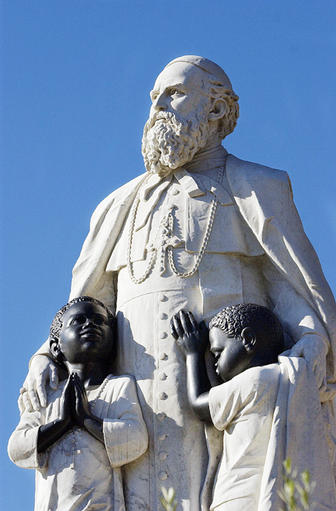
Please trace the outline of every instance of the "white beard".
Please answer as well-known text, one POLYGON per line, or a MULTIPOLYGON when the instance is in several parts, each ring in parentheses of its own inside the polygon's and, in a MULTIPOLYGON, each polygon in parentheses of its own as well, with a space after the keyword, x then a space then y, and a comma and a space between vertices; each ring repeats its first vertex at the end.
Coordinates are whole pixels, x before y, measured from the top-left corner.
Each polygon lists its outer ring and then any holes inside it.
POLYGON ((191 119, 187 120, 179 120, 175 114, 161 111, 155 113, 153 117, 148 119, 144 128, 142 143, 142 153, 147 171, 164 176, 168 175, 178 168, 191 161, 197 152, 205 147, 208 140, 210 131, 209 124, 207 117, 207 113, 203 107, 198 113, 194 113, 191 119))

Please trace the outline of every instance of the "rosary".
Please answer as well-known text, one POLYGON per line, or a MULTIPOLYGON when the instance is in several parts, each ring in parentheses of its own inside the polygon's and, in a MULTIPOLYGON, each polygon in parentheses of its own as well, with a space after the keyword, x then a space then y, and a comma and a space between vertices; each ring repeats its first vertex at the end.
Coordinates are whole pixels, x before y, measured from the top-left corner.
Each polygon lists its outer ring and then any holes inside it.
MULTIPOLYGON (((138 208, 140 201, 140 191, 139 191, 131 209, 130 216, 130 226, 128 236, 127 259, 127 264, 129 275, 133 283, 140 284, 144 282, 152 271, 158 259, 160 263, 160 275, 164 274, 167 268, 166 261, 167 259, 170 268, 174 274, 181 278, 188 278, 195 274, 199 267, 207 247, 212 230, 218 202, 216 196, 211 192, 214 196, 211 202, 207 225, 200 249, 197 255, 193 266, 187 271, 179 271, 175 265, 173 249, 180 247, 184 242, 174 234, 174 214, 173 216, 174 206, 169 210, 168 214, 161 219, 159 229, 159 243, 151 243, 147 250, 148 255, 146 267, 142 275, 138 277, 135 276, 133 265, 131 258, 135 226, 138 208)), ((224 167, 218 168, 218 182, 222 182, 224 167)))

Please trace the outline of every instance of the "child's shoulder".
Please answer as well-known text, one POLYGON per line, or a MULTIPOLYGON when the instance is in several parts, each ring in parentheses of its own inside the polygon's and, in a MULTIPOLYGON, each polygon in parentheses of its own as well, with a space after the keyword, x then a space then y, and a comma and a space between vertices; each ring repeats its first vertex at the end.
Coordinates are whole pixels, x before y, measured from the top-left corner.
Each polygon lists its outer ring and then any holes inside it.
POLYGON ((268 364, 269 365, 259 366, 253 367, 246 370, 236 377, 237 379, 239 376, 242 382, 248 381, 251 386, 269 385, 273 383, 278 381, 279 376, 280 372, 280 367, 278 363, 268 364))
POLYGON ((280 371, 280 367, 278 363, 274 363, 263 366, 259 366, 250 368, 233 378, 232 382, 235 386, 236 390, 240 392, 242 396, 246 398, 249 395, 255 398, 268 395, 272 396, 276 394, 279 382, 280 371))
POLYGON ((106 378, 102 384, 102 385, 106 387, 106 388, 113 389, 116 391, 122 391, 122 389, 126 389, 131 387, 135 389, 136 383, 134 376, 126 374, 121 375, 117 375, 109 374, 106 378))
POLYGON ((60 381, 56 389, 51 388, 48 384, 46 390, 47 396, 47 406, 52 403, 59 399, 62 395, 67 379, 60 381))
POLYGON ((277 363, 267 365, 254 367, 247 369, 230 380, 218 386, 219 390, 222 386, 222 391, 226 393, 235 391, 240 392, 245 395, 248 394, 253 394, 266 390, 273 391, 274 386, 278 384, 280 372, 280 365, 277 363))

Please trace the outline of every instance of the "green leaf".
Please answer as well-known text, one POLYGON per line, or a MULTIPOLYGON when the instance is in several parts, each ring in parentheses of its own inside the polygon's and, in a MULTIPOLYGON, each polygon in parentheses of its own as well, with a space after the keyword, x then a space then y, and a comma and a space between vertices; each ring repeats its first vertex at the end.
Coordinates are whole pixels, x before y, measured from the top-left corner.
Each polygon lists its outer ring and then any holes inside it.
POLYGON ((286 458, 283 463, 284 471, 285 469, 286 474, 290 474, 292 465, 291 460, 290 458, 286 458))

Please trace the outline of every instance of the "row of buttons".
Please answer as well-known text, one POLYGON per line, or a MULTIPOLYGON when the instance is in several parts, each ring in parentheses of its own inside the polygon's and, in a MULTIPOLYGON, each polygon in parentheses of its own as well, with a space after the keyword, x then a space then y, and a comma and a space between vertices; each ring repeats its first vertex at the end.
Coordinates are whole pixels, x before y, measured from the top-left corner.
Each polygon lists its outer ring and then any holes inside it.
MULTIPOLYGON (((158 477, 160 481, 164 481, 168 479, 168 473, 163 470, 158 473, 158 477)), ((159 460, 163 462, 167 459, 168 453, 164 451, 159 451, 159 460)), ((166 415, 163 411, 157 414, 158 421, 162 422, 166 417, 166 415)), ((168 356, 166 352, 162 352, 159 357, 162 362, 168 360, 168 356)), ((164 382, 167 378, 167 375, 163 370, 159 374, 159 379, 164 382)), ((162 392, 158 395, 160 400, 165 400, 169 397, 166 392, 162 392)), ((163 331, 158 335, 161 340, 168 338, 168 333, 165 331, 163 331)), ((168 297, 164 294, 160 294, 158 299, 162 302, 168 301, 168 297)), ((167 320, 169 316, 165 313, 161 312, 159 316, 160 320, 167 320)), ((161 442, 167 439, 168 435, 167 433, 163 433, 158 437, 161 442)), ((179 193, 177 189, 172 190, 173 195, 179 193)))
MULTIPOLYGON (((162 481, 166 480, 168 477, 168 473, 165 471, 160 471, 158 475, 159 479, 162 481)), ((165 451, 160 451, 159 454, 159 460, 161 461, 165 461, 168 457, 168 453, 165 451)), ((164 433, 159 436, 159 440, 162 442, 168 438, 168 433, 164 433)), ((166 416, 166 414, 162 412, 158 414, 158 418, 162 421, 166 416)))
MULTIPOLYGON (((168 300, 168 297, 164 294, 160 294, 159 296, 159 300, 162 302, 164 302, 168 300)), ((160 360, 164 361, 168 359, 168 355, 164 352, 160 354, 160 360)), ((168 337, 168 333, 166 332, 161 332, 160 337, 160 339, 165 339, 168 337)), ((167 314, 162 312, 159 317, 160 317, 161 320, 164 320, 168 318, 168 316, 167 314)), ((160 378, 161 380, 165 380, 167 377, 168 376, 164 373, 161 373, 160 378)), ((165 399, 167 398, 162 398, 165 399)))

